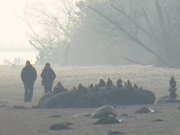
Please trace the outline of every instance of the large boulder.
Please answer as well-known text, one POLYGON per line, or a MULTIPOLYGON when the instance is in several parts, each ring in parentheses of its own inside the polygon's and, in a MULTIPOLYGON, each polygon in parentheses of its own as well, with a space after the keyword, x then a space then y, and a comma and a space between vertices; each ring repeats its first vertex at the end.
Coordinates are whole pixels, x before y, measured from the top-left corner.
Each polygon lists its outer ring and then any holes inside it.
POLYGON ((108 88, 96 90, 97 89, 80 89, 63 92, 48 98, 46 102, 44 102, 46 108, 56 108, 77 107, 81 108, 82 107, 98 107, 109 104, 112 105, 124 105, 143 104, 153 104, 155 100, 155 96, 153 92, 147 90, 136 88, 132 88, 130 89, 126 88, 122 87, 124 88, 114 88, 108 89, 108 88))
POLYGON ((53 94, 51 93, 47 93, 42 97, 41 97, 38 103, 37 107, 41 108, 45 108, 45 105, 49 98, 53 96, 53 94))

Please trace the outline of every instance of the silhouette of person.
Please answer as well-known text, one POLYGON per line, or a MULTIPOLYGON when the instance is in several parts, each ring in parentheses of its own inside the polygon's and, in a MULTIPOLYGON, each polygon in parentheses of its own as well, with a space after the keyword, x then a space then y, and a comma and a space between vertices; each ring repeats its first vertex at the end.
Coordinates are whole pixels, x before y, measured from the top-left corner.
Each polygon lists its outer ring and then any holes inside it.
POLYGON ((22 69, 21 74, 21 78, 23 82, 25 91, 24 98, 24 102, 30 102, 32 101, 33 93, 34 84, 37 77, 37 73, 36 70, 31 64, 29 60, 26 61, 26 66, 22 69))
POLYGON ((46 63, 46 64, 41 74, 42 81, 42 85, 44 85, 44 88, 45 94, 49 92, 52 92, 53 81, 56 77, 56 75, 53 69, 51 68, 50 63, 46 63))

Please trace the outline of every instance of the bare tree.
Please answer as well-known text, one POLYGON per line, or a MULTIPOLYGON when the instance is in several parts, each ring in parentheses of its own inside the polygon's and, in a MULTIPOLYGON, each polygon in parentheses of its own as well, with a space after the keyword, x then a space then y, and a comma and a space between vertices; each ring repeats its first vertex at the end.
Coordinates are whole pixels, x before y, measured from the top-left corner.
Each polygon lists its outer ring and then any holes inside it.
POLYGON ((180 17, 178 13, 180 10, 180 4, 178 0, 150 0, 152 1, 144 0, 87 0, 79 1, 75 4, 73 0, 63 0, 63 12, 59 10, 58 14, 51 11, 42 6, 39 8, 32 8, 30 12, 28 10, 28 15, 34 17, 37 25, 33 25, 31 21, 27 20, 26 23, 30 30, 29 41, 32 46, 39 50, 39 55, 37 58, 38 62, 50 61, 56 63, 60 63, 66 65, 70 62, 68 61, 70 48, 73 44, 77 49, 80 57, 76 58, 77 59, 81 58, 86 61, 88 57, 93 57, 97 58, 90 61, 93 62, 101 55, 103 59, 98 60, 104 64, 103 62, 110 64, 120 64, 122 58, 130 62, 143 65, 145 64, 149 64, 153 61, 155 65, 174 67, 179 67, 180 65, 177 61, 180 56, 179 39, 180 29, 180 17), (142 55, 138 55, 142 53, 142 52, 150 57, 150 60, 145 58, 143 60, 138 58, 142 55), (124 52, 124 48, 128 49, 128 51, 124 52), (134 57, 136 53, 139 57, 134 57), (86 51, 82 50, 86 48, 86 51))
MULTIPOLYGON (((154 0, 150 1, 142 0, 136 1, 138 0, 127 0, 95 1, 91 1, 87 0, 84 2, 80 2, 79 6, 86 15, 86 19, 90 22, 89 20, 95 18, 95 16, 99 15, 99 21, 101 18, 101 23, 95 20, 94 22, 99 23, 98 27, 101 27, 104 31, 108 29, 104 22, 109 23, 109 33, 116 33, 116 36, 123 37, 128 41, 130 41, 135 45, 137 45, 142 48, 147 52, 151 54, 156 60, 156 64, 163 66, 165 65, 171 67, 179 67, 180 65, 177 61, 180 56, 178 35, 180 34, 178 27, 180 17, 176 14, 180 9, 177 5, 180 3, 176 0, 169 1, 165 0, 154 0)), ((108 40, 111 39, 115 35, 109 35, 108 40)), ((119 37, 119 42, 114 44, 117 44, 122 41, 119 37)), ((105 32, 101 32, 103 36, 105 32)), ((132 59, 131 57, 127 59, 132 59)))
POLYGON ((60 63, 66 65, 68 64, 68 56, 71 38, 74 33, 74 30, 76 26, 77 28, 78 19, 75 13, 75 5, 73 1, 74 0, 64 0, 62 3, 61 7, 57 7, 57 9, 58 13, 54 13, 50 10, 49 10, 42 5, 39 7, 26 10, 26 16, 29 16, 34 19, 32 20, 37 22, 33 25, 34 21, 33 23, 26 19, 26 23, 30 30, 29 39, 30 44, 39 51, 39 55, 37 57, 37 61, 38 63, 42 63, 46 61, 50 61, 54 63, 60 63), (60 9, 63 7, 63 10, 60 9), (38 25, 38 27, 36 26, 34 25, 38 25))

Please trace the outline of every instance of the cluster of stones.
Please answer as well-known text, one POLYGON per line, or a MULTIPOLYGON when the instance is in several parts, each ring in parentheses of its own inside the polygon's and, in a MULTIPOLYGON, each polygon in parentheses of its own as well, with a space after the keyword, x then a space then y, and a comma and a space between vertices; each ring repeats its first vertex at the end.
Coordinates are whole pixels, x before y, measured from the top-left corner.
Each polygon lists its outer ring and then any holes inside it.
MULTIPOLYGON (((116 86, 114 85, 112 80, 109 78, 108 79, 106 83, 103 79, 100 79, 98 84, 92 85, 94 84, 91 84, 87 87, 83 86, 80 82, 79 84, 76 89, 76 87, 73 87, 73 90, 79 89, 77 90, 86 89, 94 89, 98 90, 101 89, 105 89, 120 88, 124 88, 122 87, 126 88, 131 89, 135 88, 133 89, 137 89, 139 88, 137 84, 134 84, 134 85, 129 81, 131 80, 126 80, 128 81, 124 83, 124 86, 123 83, 122 79, 118 79, 116 83, 116 86)), ((140 89, 143 89, 143 87, 140 87, 140 89)))
POLYGON ((112 79, 108 78, 106 83, 103 79, 100 79, 98 84, 92 85, 94 84, 90 84, 87 88, 80 83, 77 87, 75 87, 71 90, 69 90, 65 89, 61 83, 59 82, 52 93, 49 93, 40 99, 38 106, 41 107, 52 108, 73 107, 98 107, 100 106, 109 104, 114 105, 120 105, 141 104, 153 104, 155 100, 155 95, 153 92, 146 90, 141 87, 138 87, 137 84, 132 84, 128 79, 125 83, 120 79, 117 80, 116 85, 114 85, 112 79))
POLYGON ((170 89, 169 87, 169 92, 170 92, 168 96, 161 97, 157 102, 160 103, 171 103, 178 102, 179 104, 180 101, 176 99, 177 97, 177 93, 176 92, 177 90, 176 85, 176 81, 173 75, 170 79, 169 83, 170 89))
POLYGON ((177 94, 176 93, 177 89, 176 86, 176 82, 174 76, 172 76, 169 82, 170 88, 169 87, 170 96, 171 100, 176 100, 177 94))

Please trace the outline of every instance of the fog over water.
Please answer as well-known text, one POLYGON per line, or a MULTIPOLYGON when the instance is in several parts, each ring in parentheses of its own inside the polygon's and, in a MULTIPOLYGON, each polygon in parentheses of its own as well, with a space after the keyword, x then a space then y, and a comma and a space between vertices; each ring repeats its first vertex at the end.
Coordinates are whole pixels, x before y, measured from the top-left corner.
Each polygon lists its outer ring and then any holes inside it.
MULTIPOLYGON (((41 5, 43 3, 48 3, 48 1, 42 0, 15 0, 17 1, 11 0, 3 0, 5 1, 0 1, 0 19, 1 17, 0 26, 0 65, 4 65, 4 61, 9 61, 13 64, 14 59, 20 59, 21 63, 21 64, 28 59, 29 60, 33 63, 34 63, 37 55, 38 55, 38 51, 32 47, 29 43, 29 38, 28 33, 29 29, 26 23, 24 22, 30 18, 25 17, 25 13, 26 9, 34 6, 35 5, 41 5)), ((56 0, 52 0, 51 2, 49 1, 52 5, 56 0)))
POLYGON ((20 64, 25 64, 23 63, 27 60, 29 60, 32 62, 30 63, 35 63, 36 57, 38 53, 39 52, 33 51, 24 51, 26 52, 20 51, 3 51, 5 52, 0 52, 0 65, 8 64, 6 62, 6 61, 10 61, 10 63, 14 63, 15 58, 16 59, 19 59, 20 60, 20 64))

